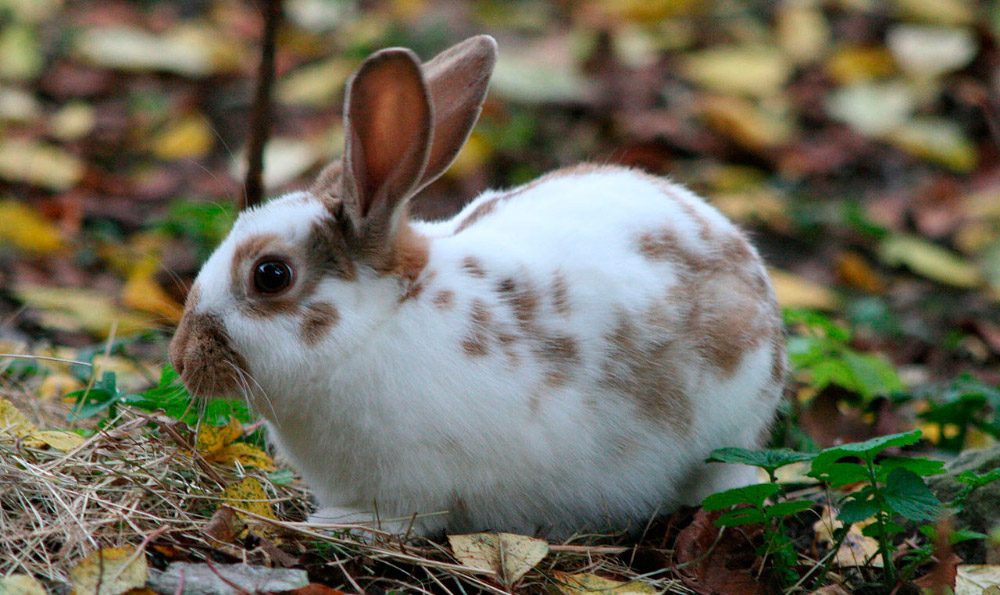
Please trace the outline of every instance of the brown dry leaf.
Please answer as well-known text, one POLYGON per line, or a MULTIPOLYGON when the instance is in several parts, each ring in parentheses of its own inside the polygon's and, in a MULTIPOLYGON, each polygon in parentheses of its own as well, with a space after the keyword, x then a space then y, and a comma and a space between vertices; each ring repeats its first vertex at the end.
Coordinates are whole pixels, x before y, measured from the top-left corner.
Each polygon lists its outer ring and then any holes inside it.
POLYGON ((759 97, 769 97, 778 95, 793 72, 793 65, 779 48, 767 46, 716 46, 704 50, 693 52, 684 57, 680 65, 682 74, 696 84, 709 90, 725 94, 759 97))
POLYGON ((917 236, 897 234, 883 240, 879 250, 880 259, 889 266, 905 266, 917 274, 941 283, 962 288, 975 288, 982 285, 983 277, 978 267, 957 254, 917 236))
POLYGON ((79 158, 57 146, 23 139, 0 140, 0 177, 10 181, 26 183, 53 191, 65 191, 76 185, 84 174, 84 164, 79 158))
POLYGON ((0 201, 0 244, 11 245, 22 251, 35 254, 49 254, 59 251, 64 247, 64 243, 57 227, 28 206, 15 200, 10 199, 0 201))
POLYGON ((618 595, 647 595, 659 593, 658 589, 650 585, 637 581, 624 582, 609 579, 590 573, 583 573, 573 574, 554 570, 553 574, 557 582, 556 587, 559 593, 566 595, 580 595, 590 593, 604 593, 618 595))
POLYGON ((775 290, 779 304, 783 307, 792 308, 811 308, 823 310, 833 310, 838 307, 839 299, 836 293, 826 287, 789 272, 769 267, 768 272, 775 290))
POLYGON ((240 514, 240 510, 249 512, 272 519, 276 518, 271 502, 260 482, 255 478, 247 477, 226 487, 222 494, 222 498, 226 504, 236 509, 237 515, 243 520, 247 515, 240 514))
POLYGON ((32 576, 24 574, 13 574, 8 576, 0 578, 0 593, 7 595, 48 595, 42 584, 32 576))
POLYGON ((236 512, 229 508, 219 508, 202 530, 203 533, 222 543, 234 543, 241 534, 245 532, 246 528, 245 524, 237 517, 236 512))
POLYGON ((29 307, 38 310, 38 315, 43 326, 74 332, 84 331, 102 337, 107 337, 113 324, 117 320, 117 332, 119 336, 126 336, 144 331, 156 325, 156 321, 151 317, 117 307, 105 292, 76 288, 67 288, 31 285, 19 285, 14 288, 14 294, 29 307))
POLYGON ((924 117, 904 123, 887 134, 886 139, 904 151, 917 157, 948 168, 958 173, 968 173, 977 167, 979 158, 976 146, 956 122, 936 117, 924 117))
POLYGON ((86 440, 83 436, 70 431, 60 430, 38 430, 25 437, 24 442, 26 446, 37 448, 50 447, 63 452, 68 452, 73 450, 83 444, 86 440))
POLYGON ((851 287, 865 292, 881 294, 885 291, 886 285, 883 279, 871 266, 864 257, 854 252, 844 252, 837 256, 836 267, 837 276, 842 282, 851 287))
POLYGON ((976 15, 975 3, 964 0, 893 0, 893 4, 896 14, 902 18, 943 25, 966 25, 971 24, 975 21, 976 15))
POLYGON ((144 587, 148 578, 148 570, 144 553, 131 546, 105 548, 94 552, 85 558, 70 570, 70 574, 74 593, 98 595, 119 595, 130 590, 144 587))
POLYGON ((792 1, 781 3, 778 8, 776 22, 778 41, 785 53, 797 64, 805 64, 819 59, 830 45, 830 29, 825 16, 817 3, 792 1))
POLYGON ((729 531, 719 540, 720 529, 712 524, 721 512, 709 513, 699 509, 690 525, 680 532, 676 541, 675 554, 682 579, 687 586, 698 593, 725 593, 729 595, 748 595, 760 593, 760 586, 755 578, 760 570, 753 540, 760 536, 760 526, 748 526, 738 531, 729 531))
POLYGON ((154 155, 161 159, 166 160, 192 159, 204 156, 211 150, 215 137, 210 125, 204 116, 197 114, 191 114, 169 124, 152 139, 151 148, 154 155))
MULTIPOLYGON (((862 535, 863 523, 854 523, 849 529, 834 558, 834 564, 839 567, 856 567, 869 565, 880 568, 882 567, 882 560, 878 550, 879 544, 875 539, 862 535)), ((835 530, 843 527, 843 523, 835 518, 835 511, 830 507, 824 506, 820 520, 816 521, 813 526, 817 540, 831 547, 836 541, 833 535, 835 530)))
POLYGON ((526 536, 506 533, 479 533, 464 535, 449 535, 448 538, 456 558, 467 567, 493 571, 505 585, 513 585, 544 558, 548 554, 549 548, 548 543, 544 540, 526 536))
POLYGON ((837 50, 825 63, 825 68, 828 74, 840 84, 849 84, 888 76, 895 72, 895 62, 893 56, 886 48, 879 46, 845 46, 837 50))
POLYGON ((991 588, 1000 587, 1000 565, 968 565, 962 564, 957 567, 955 586, 955 595, 981 595, 991 588))
POLYGON ((127 306, 139 311, 157 315, 173 323, 178 323, 183 315, 183 306, 176 301, 160 286, 155 277, 159 267, 157 260, 150 257, 142 260, 131 269, 122 291, 122 303, 127 306))

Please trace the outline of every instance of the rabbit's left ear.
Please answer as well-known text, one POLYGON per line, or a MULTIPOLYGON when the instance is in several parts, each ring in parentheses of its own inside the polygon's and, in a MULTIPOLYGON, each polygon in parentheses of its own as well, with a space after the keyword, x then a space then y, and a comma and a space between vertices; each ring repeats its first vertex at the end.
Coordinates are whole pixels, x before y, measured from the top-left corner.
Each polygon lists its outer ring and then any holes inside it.
POLYGON ((426 80, 433 109, 432 137, 428 161, 416 191, 426 186, 442 175, 455 158, 465 143, 480 114, 487 92, 489 81, 496 62, 497 43, 490 35, 479 35, 461 42, 445 50, 423 65, 422 69, 426 80))

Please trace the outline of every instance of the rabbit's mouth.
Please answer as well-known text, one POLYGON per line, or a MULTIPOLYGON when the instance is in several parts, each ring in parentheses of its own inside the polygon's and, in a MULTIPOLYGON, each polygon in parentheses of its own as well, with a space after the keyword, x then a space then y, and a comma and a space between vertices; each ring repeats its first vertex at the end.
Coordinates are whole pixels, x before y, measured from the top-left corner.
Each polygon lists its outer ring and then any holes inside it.
POLYGON ((199 397, 220 396, 235 396, 244 385, 248 376, 246 363, 243 357, 231 348, 228 335, 218 317, 211 314, 199 314, 188 312, 184 316, 170 344, 170 359, 184 384, 192 394, 199 397))

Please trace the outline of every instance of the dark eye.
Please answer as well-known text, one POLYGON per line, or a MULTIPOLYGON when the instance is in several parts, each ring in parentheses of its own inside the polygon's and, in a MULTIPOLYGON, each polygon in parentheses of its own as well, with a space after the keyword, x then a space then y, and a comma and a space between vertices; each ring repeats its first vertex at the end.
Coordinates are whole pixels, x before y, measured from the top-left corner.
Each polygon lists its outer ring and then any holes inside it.
POLYGON ((266 294, 270 295, 277 294, 287 289, 291 285, 293 273, 291 267, 285 262, 278 260, 268 260, 257 263, 253 271, 253 282, 255 290, 262 294, 266 294))

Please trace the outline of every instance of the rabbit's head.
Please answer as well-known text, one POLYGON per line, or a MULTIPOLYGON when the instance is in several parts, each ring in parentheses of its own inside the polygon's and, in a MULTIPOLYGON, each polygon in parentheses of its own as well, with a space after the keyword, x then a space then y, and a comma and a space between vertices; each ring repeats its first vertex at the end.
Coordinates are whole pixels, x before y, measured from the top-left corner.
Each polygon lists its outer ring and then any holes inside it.
POLYGON ((496 56, 496 43, 489 36, 477 36, 455 45, 423 65, 409 49, 385 49, 368 58, 348 84, 344 109, 345 146, 342 159, 329 164, 309 191, 289 194, 242 213, 230 233, 205 264, 190 291, 182 321, 170 345, 170 358, 186 386, 197 395, 255 394, 257 381, 268 385, 280 378, 306 382, 363 341, 366 333, 391 315, 408 283, 417 278, 426 263, 428 244, 408 223, 407 200, 445 171, 462 147, 480 112, 496 56), (316 350, 323 350, 323 365, 315 365, 316 350))

